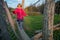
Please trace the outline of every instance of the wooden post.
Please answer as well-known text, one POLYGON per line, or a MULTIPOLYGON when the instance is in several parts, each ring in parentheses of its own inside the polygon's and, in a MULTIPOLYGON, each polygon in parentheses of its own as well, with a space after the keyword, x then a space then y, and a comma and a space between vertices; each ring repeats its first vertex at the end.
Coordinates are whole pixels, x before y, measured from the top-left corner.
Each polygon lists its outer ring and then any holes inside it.
POLYGON ((43 34, 43 40, 53 40, 53 25, 54 15, 54 11, 55 1, 53 0, 46 0, 45 3, 46 1, 44 11, 44 21, 43 34))

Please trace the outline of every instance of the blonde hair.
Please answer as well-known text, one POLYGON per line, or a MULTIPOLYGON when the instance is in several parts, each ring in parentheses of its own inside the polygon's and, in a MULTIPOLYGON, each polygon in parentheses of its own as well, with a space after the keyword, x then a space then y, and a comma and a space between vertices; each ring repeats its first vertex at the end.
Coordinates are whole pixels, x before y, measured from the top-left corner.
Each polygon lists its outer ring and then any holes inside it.
POLYGON ((17 6, 18 8, 18 6, 22 7, 23 6, 19 3, 17 6))

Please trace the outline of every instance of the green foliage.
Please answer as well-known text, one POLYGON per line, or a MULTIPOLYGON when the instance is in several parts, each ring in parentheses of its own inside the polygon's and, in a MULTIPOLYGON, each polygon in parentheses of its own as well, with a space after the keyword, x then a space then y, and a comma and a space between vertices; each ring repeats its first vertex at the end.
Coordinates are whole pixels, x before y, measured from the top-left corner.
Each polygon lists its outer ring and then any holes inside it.
POLYGON ((56 14, 54 18, 54 23, 55 25, 60 23, 60 15, 58 15, 56 14))
POLYGON ((43 15, 44 9, 44 4, 40 5, 37 6, 39 13, 40 11, 43 15))
POLYGON ((11 8, 9 7, 10 12, 11 12, 15 9, 13 8, 11 8))
MULTIPOLYGON (((25 17, 24 22, 24 27, 29 29, 25 29, 26 33, 31 37, 35 35, 35 31, 37 30, 41 30, 43 26, 43 15, 38 15, 40 16, 31 16, 25 17)), ((59 22, 60 24, 60 15, 55 15, 54 20, 54 25, 58 24, 59 22)), ((60 35, 60 33, 59 35, 60 31, 54 31, 54 40, 58 40, 57 39, 59 40, 60 38, 59 39, 60 35)))
POLYGON ((42 13, 38 12, 28 12, 26 13, 30 16, 38 16, 42 13))
POLYGON ((32 12, 30 11, 35 12, 39 12, 37 7, 35 6, 28 6, 30 7, 26 7, 25 10, 27 9, 27 11, 32 12))
POLYGON ((8 30, 11 40, 17 40, 18 39, 15 35, 12 29, 10 24, 8 24, 8 30))
MULTIPOLYGON (((60 40, 60 30, 55 30, 53 35, 54 39, 55 40, 60 40)), ((55 25, 60 23, 60 15, 55 15, 54 19, 54 23, 55 25)))
POLYGON ((55 30, 53 35, 54 39, 55 40, 60 40, 60 30, 55 30))
POLYGON ((26 29, 28 26, 28 30, 26 30, 27 34, 31 37, 34 35, 36 30, 40 30, 43 26, 43 16, 41 15, 37 16, 31 16, 25 17, 24 24, 26 25, 24 25, 26 29))
POLYGON ((60 0, 56 2, 55 5, 55 13, 60 14, 60 0))
MULTIPOLYGON (((45 4, 43 2, 43 4, 36 6, 38 7, 34 6, 30 6, 25 8, 26 9, 30 12, 32 11, 33 12, 41 12, 43 15, 44 7, 45 4)), ((56 1, 55 4, 55 12, 56 14, 60 14, 60 0, 54 0, 56 1)))

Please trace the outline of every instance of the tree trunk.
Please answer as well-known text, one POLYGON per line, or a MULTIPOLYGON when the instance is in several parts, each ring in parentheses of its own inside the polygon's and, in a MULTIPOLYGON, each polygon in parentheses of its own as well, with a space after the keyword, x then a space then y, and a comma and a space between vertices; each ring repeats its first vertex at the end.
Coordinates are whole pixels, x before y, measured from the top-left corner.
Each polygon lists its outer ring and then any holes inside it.
POLYGON ((5 12, 9 21, 9 22, 11 25, 13 31, 16 37, 20 40, 21 40, 21 37, 18 36, 15 30, 15 27, 14 22, 10 13, 8 8, 7 3, 4 2, 4 0, 2 0, 2 7, 5 9, 2 9, 6 11, 5 12))
POLYGON ((24 8, 24 4, 25 0, 22 0, 22 8, 24 8))
POLYGON ((53 40, 53 25, 54 15, 54 11, 55 1, 53 0, 46 0, 45 3, 46 1, 44 11, 44 21, 43 34, 43 40, 53 40))
POLYGON ((11 40, 9 36, 9 34, 7 30, 8 25, 7 25, 5 17, 6 15, 5 16, 5 11, 2 5, 2 0, 0 0, 0 40, 11 40))

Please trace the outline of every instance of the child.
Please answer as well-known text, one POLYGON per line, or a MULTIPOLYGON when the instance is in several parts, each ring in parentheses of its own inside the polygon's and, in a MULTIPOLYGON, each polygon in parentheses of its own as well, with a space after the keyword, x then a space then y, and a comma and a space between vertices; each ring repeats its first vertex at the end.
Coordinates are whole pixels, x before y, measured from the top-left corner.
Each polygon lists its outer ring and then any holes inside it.
POLYGON ((13 12, 13 14, 15 14, 17 18, 18 26, 19 24, 20 29, 22 29, 23 21, 25 16, 27 16, 27 15, 23 9, 22 10, 22 5, 20 4, 18 4, 17 7, 13 12))

